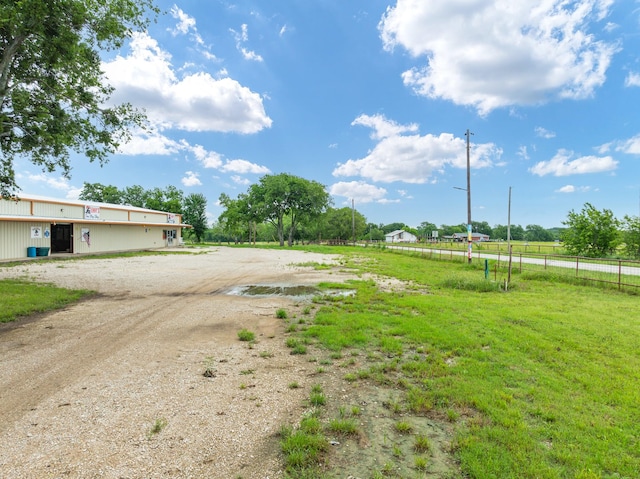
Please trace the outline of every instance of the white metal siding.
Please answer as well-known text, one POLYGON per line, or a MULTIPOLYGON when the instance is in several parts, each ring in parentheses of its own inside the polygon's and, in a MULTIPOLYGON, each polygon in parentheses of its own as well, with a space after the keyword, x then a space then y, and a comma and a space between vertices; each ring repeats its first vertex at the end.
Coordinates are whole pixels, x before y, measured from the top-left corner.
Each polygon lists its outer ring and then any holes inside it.
POLYGON ((34 202, 33 207, 33 215, 41 217, 67 219, 82 218, 84 212, 83 207, 71 205, 40 202, 34 202))
POLYGON ((92 253, 127 250, 152 249, 165 247, 165 242, 163 239, 163 227, 159 226, 151 227, 120 225, 107 225, 87 223, 76 223, 74 226, 74 253, 92 253), (82 229, 88 229, 90 242, 82 241, 82 229))
POLYGON ((170 225, 168 222, 167 214, 157 213, 143 212, 139 212, 133 211, 130 213, 131 221, 134 222, 160 224, 170 225))
POLYGON ((26 216, 30 215, 31 201, 22 201, 4 200, 0 202, 0 214, 26 216))
POLYGON ((39 239, 31 239, 31 226, 40 227, 43 233, 46 229, 50 230, 50 224, 35 222, 8 222, 2 221, 0 224, 0 259, 18 259, 27 257, 27 247, 31 246, 38 247, 50 247, 50 239, 43 236, 39 239))

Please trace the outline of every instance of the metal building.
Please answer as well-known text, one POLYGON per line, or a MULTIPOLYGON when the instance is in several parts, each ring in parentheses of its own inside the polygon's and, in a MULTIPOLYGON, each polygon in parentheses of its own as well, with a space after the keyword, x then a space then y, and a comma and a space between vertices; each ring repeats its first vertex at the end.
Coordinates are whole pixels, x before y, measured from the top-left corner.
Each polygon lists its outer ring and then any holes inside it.
POLYGON ((0 260, 21 258, 54 254, 75 254, 163 248, 181 244, 181 228, 190 226, 182 223, 182 215, 129 206, 82 201, 62 200, 21 194, 18 198, 0 198, 0 260))

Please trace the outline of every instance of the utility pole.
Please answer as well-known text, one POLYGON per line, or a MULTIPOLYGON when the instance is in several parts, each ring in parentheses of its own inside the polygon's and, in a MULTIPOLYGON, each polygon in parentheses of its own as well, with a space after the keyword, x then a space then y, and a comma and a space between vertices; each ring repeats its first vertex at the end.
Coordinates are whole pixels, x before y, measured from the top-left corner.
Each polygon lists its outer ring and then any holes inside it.
POLYGON ((467 219, 468 241, 468 263, 470 264, 472 261, 472 229, 471 206, 470 170, 470 136, 474 134, 468 129, 465 134, 466 138, 467 172, 467 186, 466 190, 467 194, 467 219))
POLYGON ((511 187, 509 187, 508 206, 508 214, 507 237, 507 241, 509 258, 508 267, 508 277, 507 282, 505 286, 505 292, 510 282, 511 278, 512 266, 512 259, 511 236, 511 187))

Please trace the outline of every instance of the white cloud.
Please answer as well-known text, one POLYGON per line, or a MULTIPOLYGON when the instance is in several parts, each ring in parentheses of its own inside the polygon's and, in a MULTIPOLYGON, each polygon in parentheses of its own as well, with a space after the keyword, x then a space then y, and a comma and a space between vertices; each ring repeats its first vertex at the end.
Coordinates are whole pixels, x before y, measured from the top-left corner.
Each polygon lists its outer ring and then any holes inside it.
POLYGON ((573 185, 566 185, 556 190, 556 192, 560 193, 564 193, 568 194, 578 192, 587 192, 591 190, 590 186, 576 187, 573 185))
POLYGON ((232 29, 229 31, 234 35, 236 42, 236 47, 239 52, 243 55, 244 59, 254 61, 263 62, 263 58, 258 54, 253 51, 247 49, 242 45, 248 41, 248 28, 247 24, 241 24, 241 32, 238 32, 232 29))
POLYGON ((183 149, 183 145, 163 135, 156 130, 148 131, 137 130, 132 132, 131 140, 126 143, 121 144, 118 150, 120 154, 133 156, 138 155, 167 155, 174 154, 183 149))
POLYGON ((173 18, 179 20, 178 24, 176 25, 175 29, 171 30, 172 35, 186 34, 190 31, 196 31, 196 22, 194 18, 188 15, 176 5, 171 8, 170 12, 173 18))
POLYGON ((369 127, 373 129, 371 136, 372 139, 381 139, 402 134, 408 132, 414 132, 418 131, 418 124, 400 125, 393 121, 387 119, 382 115, 378 114, 371 116, 362 114, 351 123, 352 126, 359 125, 369 127))
POLYGON ((577 174, 597 173, 615 170, 618 164, 611 156, 598 157, 596 156, 584 156, 571 160, 575 153, 562 149, 551 160, 539 162, 528 170, 532 173, 539 176, 544 176, 550 174, 554 176, 565 176, 577 174))
POLYGON ((195 172, 191 171, 187 171, 185 174, 186 176, 181 179, 182 184, 187 187, 197 186, 201 186, 203 184, 202 183, 199 178, 199 174, 195 172))
POLYGON ((590 97, 605 81, 605 73, 618 46, 598 40, 588 32, 590 25, 607 17, 612 0, 547 0, 543 2, 503 0, 489 2, 482 0, 397 0, 396 5, 387 9, 379 24, 380 35, 385 48, 390 51, 398 46, 407 50, 412 56, 426 59, 426 64, 404 72, 402 80, 419 94, 427 97, 450 100, 456 104, 474 106, 482 116, 502 106, 539 104, 553 98, 580 99, 590 97))
POLYGON ((82 188, 70 187, 67 191, 65 198, 68 199, 74 200, 78 200, 81 193, 82 192, 82 188))
POLYGON ((536 135, 542 138, 549 139, 553 138, 556 136, 556 132, 550 131, 542 127, 536 127, 535 130, 536 135))
POLYGON ((271 172, 267 167, 250 162, 246 160, 240 159, 229 160, 224 158, 223 155, 213 151, 209 151, 200 145, 188 147, 193 153, 197 160, 201 163, 204 168, 216 169, 222 172, 228 173, 249 174, 267 174, 271 172))
POLYGON ((361 204, 376 202, 382 202, 387 193, 386 189, 374 186, 362 181, 353 181, 351 182, 340 182, 336 183, 330 187, 329 191, 330 195, 343 197, 349 199, 353 199, 356 203, 361 204))
POLYGON ((233 182, 239 185, 246 186, 250 185, 251 181, 249 179, 236 175, 232 175, 231 178, 233 182))
POLYGON ((131 102, 135 107, 144 108, 150 121, 161 129, 173 128, 190 131, 215 131, 220 132, 255 133, 271 126, 272 120, 266 115, 261 96, 228 77, 216 79, 206 72, 199 72, 178 78, 170 62, 171 55, 160 48, 156 41, 144 33, 135 33, 130 44, 131 52, 126 58, 119 55, 113 60, 102 65, 110 83, 116 88, 111 100, 116 103, 131 102))
POLYGON ((49 176, 44 173, 38 174, 27 174, 27 179, 35 183, 43 183, 52 188, 58 190, 67 191, 71 188, 67 179, 63 177, 57 177, 49 176))
POLYGON ((267 174, 271 172, 267 167, 250 162, 246 160, 238 159, 228 160, 220 168, 220 170, 224 172, 231 172, 243 174, 249 174, 247 173, 258 174, 267 174))
POLYGON ((78 188, 70 185, 68 180, 63 177, 53 177, 44 173, 36 174, 27 173, 26 177, 19 173, 16 175, 20 179, 26 178, 26 180, 36 183, 43 183, 52 189, 65 192, 65 199, 77 200, 83 188, 78 188))
MULTIPOLYGON (((416 135, 403 135, 399 133, 416 131, 415 125, 401 126, 380 116, 368 117, 364 115, 355 120, 354 124, 366 125, 374 129, 372 137, 380 140, 368 153, 366 157, 340 164, 333 171, 333 176, 360 176, 377 182, 393 182, 398 181, 421 184, 427 182, 434 174, 443 172, 446 166, 466 169, 466 140, 444 132, 438 136, 429 134, 424 136, 416 135)), ((494 161, 501 156, 502 150, 491 143, 473 145, 470 158, 472 167, 479 168, 492 166, 494 161)))
POLYGON ((527 146, 520 146, 518 149, 517 155, 521 157, 521 158, 525 160, 529 160, 530 159, 530 155, 529 157, 527 146))
POLYGON ((566 185, 556 190, 556 192, 565 193, 571 193, 575 192, 575 187, 572 185, 566 185))
POLYGON ((625 86, 630 87, 639 87, 640 85, 640 74, 638 73, 630 72, 627 76, 625 80, 625 86))
POLYGON ((620 143, 616 150, 628 154, 633 154, 637 155, 640 154, 640 134, 639 134, 627 140, 620 143))
POLYGON ((192 151, 197 159, 201 162, 204 168, 212 168, 216 169, 221 167, 223 163, 222 157, 219 153, 212 151, 208 151, 200 145, 196 145, 192 147, 192 151))
POLYGON ((216 57, 205 44, 201 36, 198 32, 196 26, 196 20, 187 14, 176 5, 171 8, 170 13, 178 22, 174 29, 168 29, 173 36, 190 34, 190 38, 196 44, 196 48, 207 60, 217 61, 216 57))

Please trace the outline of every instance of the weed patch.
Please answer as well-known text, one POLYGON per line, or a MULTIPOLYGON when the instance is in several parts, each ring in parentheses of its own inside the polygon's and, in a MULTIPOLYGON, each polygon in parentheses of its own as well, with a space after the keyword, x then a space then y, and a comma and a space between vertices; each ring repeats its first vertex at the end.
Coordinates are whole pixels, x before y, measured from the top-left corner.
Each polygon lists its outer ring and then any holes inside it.
POLYGON ((237 332, 238 337, 240 341, 249 342, 254 341, 255 339, 255 333, 245 328, 244 328, 237 332))

